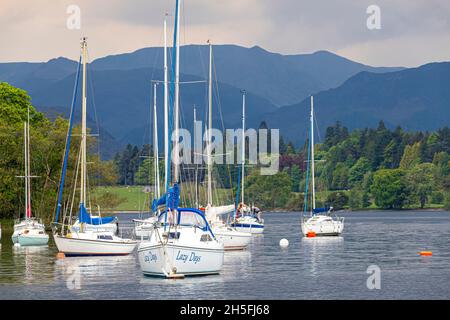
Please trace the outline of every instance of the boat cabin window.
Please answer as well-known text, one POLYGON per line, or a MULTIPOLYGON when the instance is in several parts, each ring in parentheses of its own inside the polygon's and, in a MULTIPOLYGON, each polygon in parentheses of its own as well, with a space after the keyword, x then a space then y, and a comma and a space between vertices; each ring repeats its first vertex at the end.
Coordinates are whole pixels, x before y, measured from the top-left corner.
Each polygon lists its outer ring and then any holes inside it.
MULTIPOLYGON (((172 213, 174 212, 169 212, 167 219, 168 224, 172 224, 177 223, 178 217, 180 214, 180 218, 179 225, 184 226, 195 226, 204 229, 206 228, 206 224, 202 216, 197 213, 193 212, 183 211, 182 212, 172 213)), ((164 223, 166 213, 160 215, 159 220, 160 222, 164 223)))
POLYGON ((180 237, 180 232, 170 232, 169 235, 169 239, 179 239, 180 237))
POLYGON ((209 234, 203 234, 200 239, 200 241, 206 242, 208 241, 212 241, 212 239, 209 234))
POLYGON ((113 237, 110 235, 99 235, 98 234, 97 239, 104 240, 113 240, 113 237))

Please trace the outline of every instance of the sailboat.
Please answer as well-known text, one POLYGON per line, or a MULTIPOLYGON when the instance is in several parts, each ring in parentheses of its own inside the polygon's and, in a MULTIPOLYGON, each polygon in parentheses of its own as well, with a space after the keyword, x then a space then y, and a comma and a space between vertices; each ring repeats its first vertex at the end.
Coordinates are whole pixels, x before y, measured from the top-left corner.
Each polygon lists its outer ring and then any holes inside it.
POLYGON ((208 40, 209 46, 209 74, 208 107, 208 130, 207 153, 207 205, 204 209, 206 217, 212 229, 218 240, 224 244, 225 250, 241 250, 247 247, 251 240, 251 233, 238 231, 233 227, 227 225, 221 217, 234 211, 236 206, 234 205, 213 206, 212 191, 212 152, 211 148, 212 142, 212 138, 211 134, 212 128, 212 62, 213 64, 212 45, 208 40))
MULTIPOLYGON (((154 153, 153 157, 154 161, 154 175, 155 193, 155 197, 159 198, 161 194, 160 190, 159 167, 158 133, 157 111, 156 96, 156 87, 157 83, 155 81, 153 88, 153 95, 154 99, 153 104, 153 146, 154 153)), ((164 121, 165 135, 168 127, 168 78, 167 55, 167 26, 166 19, 164 19, 164 70, 164 121)), ((149 234, 153 228, 153 224, 157 222, 158 218, 155 214, 146 219, 132 219, 135 225, 134 232, 137 239, 141 239, 148 238, 149 234)), ((165 142, 165 155, 168 151, 168 140, 166 137, 165 142)), ((167 175, 165 178, 165 183, 167 183, 167 175)))
POLYGON ((242 134, 241 177, 241 203, 238 205, 236 205, 235 218, 231 226, 235 227, 237 231, 248 232, 254 234, 262 234, 264 230, 264 221, 262 217, 262 213, 260 209, 252 205, 252 206, 245 204, 244 191, 245 182, 244 184, 245 177, 244 173, 245 165, 245 155, 246 151, 245 144, 245 111, 246 93, 243 89, 242 116, 242 134))
POLYGON ((27 122, 24 122, 24 153, 25 175, 23 176, 25 183, 25 212, 24 219, 20 220, 21 219, 16 220, 14 226, 14 231, 12 237, 13 244, 19 244, 22 246, 28 246, 47 245, 49 237, 45 232, 45 227, 41 220, 34 217, 32 217, 31 206, 31 177, 35 177, 30 175, 30 150, 29 117, 29 109, 28 111, 28 118, 27 122))
MULTIPOLYGON (((344 224, 344 218, 342 217, 333 216, 332 213, 333 207, 325 208, 316 208, 315 193, 315 167, 314 144, 314 100, 312 95, 310 101, 310 121, 311 129, 309 142, 310 146, 310 157, 309 162, 311 170, 312 192, 312 204, 309 217, 305 215, 302 220, 301 227, 303 235, 307 237, 314 236, 338 236, 343 232, 344 224)), ((305 205, 304 210, 306 213, 307 207, 307 200, 309 177, 309 169, 307 173, 305 197, 305 205)))
MULTIPOLYGON (((179 177, 179 155, 178 151, 179 123, 179 29, 180 1, 176 0, 174 37, 174 50, 172 68, 171 94, 170 107, 169 112, 174 105, 174 126, 175 142, 173 187, 169 187, 171 176, 171 153, 169 149, 165 154, 165 160, 166 180, 165 193, 161 198, 153 200, 152 209, 155 213, 164 205, 164 209, 158 216, 158 221, 154 224, 148 240, 140 241, 138 248, 138 256, 141 269, 144 275, 151 276, 160 276, 168 278, 175 278, 194 275, 218 274, 222 268, 224 253, 223 243, 218 241, 212 231, 202 211, 194 208, 179 208, 180 192, 178 183, 179 177)), ((165 139, 168 140, 172 130, 170 125, 165 132, 165 139)))
MULTIPOLYGON (((60 204, 60 197, 58 198, 57 213, 55 216, 55 224, 53 230, 53 234, 56 245, 59 251, 67 256, 90 255, 125 255, 129 254, 135 249, 137 242, 130 239, 121 238, 110 231, 94 228, 87 229, 86 225, 93 224, 93 219, 85 206, 87 198, 87 154, 86 101, 86 68, 87 46, 87 39, 83 37, 81 42, 83 69, 82 108, 82 125, 80 159, 81 178, 80 184, 81 186, 78 219, 79 225, 79 229, 75 230, 70 224, 66 227, 64 219, 60 230, 57 229, 60 204)), ((76 94, 76 88, 75 90, 69 126, 68 138, 66 147, 66 151, 64 159, 62 176, 60 188, 60 196, 62 195, 62 191, 68 155, 68 151, 70 148, 70 139, 73 116, 74 101, 76 94)), ((103 218, 98 217, 96 221, 99 226, 103 225, 103 218)), ((78 69, 77 78, 77 82, 79 73, 78 69)))

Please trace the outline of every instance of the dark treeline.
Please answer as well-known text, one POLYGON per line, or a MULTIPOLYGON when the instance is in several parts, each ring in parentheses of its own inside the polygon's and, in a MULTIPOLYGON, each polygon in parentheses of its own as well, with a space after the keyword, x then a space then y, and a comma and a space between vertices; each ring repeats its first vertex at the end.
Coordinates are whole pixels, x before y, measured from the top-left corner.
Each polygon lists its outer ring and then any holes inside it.
MULTIPOLYGON (((318 190, 328 194, 320 200, 336 207, 367 208, 365 207, 393 208, 424 207, 428 204, 450 207, 450 129, 445 127, 434 132, 407 132, 398 127, 393 130, 388 129, 381 121, 377 128, 358 129, 351 132, 338 122, 333 126, 327 127, 324 143, 316 145, 316 173, 318 190)), ((305 146, 299 150, 281 155, 280 165, 290 176, 292 183, 292 191, 303 191, 305 186, 305 171, 304 160, 307 156, 307 151, 305 146)))
MULTIPOLYGON (((318 195, 317 203, 332 205, 336 208, 412 208, 432 205, 438 207, 450 207, 450 129, 445 127, 433 132, 406 132, 400 127, 389 129, 381 121, 377 128, 356 129, 351 132, 338 122, 327 128, 324 141, 316 145, 316 176, 318 195)), ((306 178, 307 150, 308 142, 298 149, 290 142, 285 142, 282 136, 279 142, 280 156, 279 160, 280 172, 273 176, 260 176, 258 166, 249 167, 246 171, 246 187, 249 199, 268 209, 280 208, 295 210, 302 210, 306 178)), ((124 151, 116 155, 114 162, 118 168, 119 176, 118 185, 144 185, 153 183, 153 163, 151 146, 145 145, 140 148, 129 144, 124 151)), ((236 188, 239 169, 239 165, 215 165, 215 176, 223 188, 236 188)), ((183 181, 193 180, 193 170, 187 170, 182 176, 183 181)), ((199 182, 203 181, 205 176, 204 167, 200 167, 199 182)), ((164 174, 163 161, 160 161, 160 174, 164 174)), ((259 128, 267 128, 266 122, 262 122, 259 128)))

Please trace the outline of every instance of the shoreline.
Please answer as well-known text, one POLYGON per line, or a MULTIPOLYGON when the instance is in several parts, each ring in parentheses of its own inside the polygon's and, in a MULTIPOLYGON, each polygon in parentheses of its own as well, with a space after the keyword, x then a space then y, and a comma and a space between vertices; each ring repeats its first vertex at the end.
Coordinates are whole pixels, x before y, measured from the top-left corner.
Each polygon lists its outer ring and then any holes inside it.
MULTIPOLYGON (((450 212, 450 210, 446 210, 445 208, 412 208, 392 209, 370 208, 366 208, 362 209, 346 209, 334 211, 334 212, 339 213, 363 212, 382 212, 386 211, 403 212, 414 211, 435 212, 446 212, 446 211, 450 212)), ((109 211, 108 214, 137 214, 141 213, 143 214, 147 214, 150 212, 146 212, 131 210, 119 210, 115 211, 109 211)), ((276 213, 301 213, 302 211, 293 210, 277 209, 271 210, 263 211, 263 215, 265 212, 276 213)))

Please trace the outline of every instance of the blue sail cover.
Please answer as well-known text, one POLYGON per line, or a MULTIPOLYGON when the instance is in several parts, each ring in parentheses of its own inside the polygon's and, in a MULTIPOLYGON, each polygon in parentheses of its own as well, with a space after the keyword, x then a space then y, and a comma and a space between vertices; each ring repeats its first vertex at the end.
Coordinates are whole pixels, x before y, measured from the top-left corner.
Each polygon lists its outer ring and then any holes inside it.
POLYGON ((157 211, 159 206, 163 205, 167 205, 167 209, 177 209, 179 204, 180 192, 179 187, 177 183, 175 183, 173 187, 169 188, 168 192, 164 194, 161 198, 153 200, 152 207, 153 212, 157 211))
POLYGON ((328 207, 324 207, 322 208, 317 208, 313 209, 313 213, 315 214, 320 213, 327 212, 331 209, 328 207))
POLYGON ((94 217, 94 218, 88 213, 86 208, 85 208, 84 204, 80 204, 79 217, 79 222, 81 223, 85 223, 94 225, 98 225, 105 224, 113 222, 116 218, 117 217, 102 217, 104 218, 98 217, 94 217))

